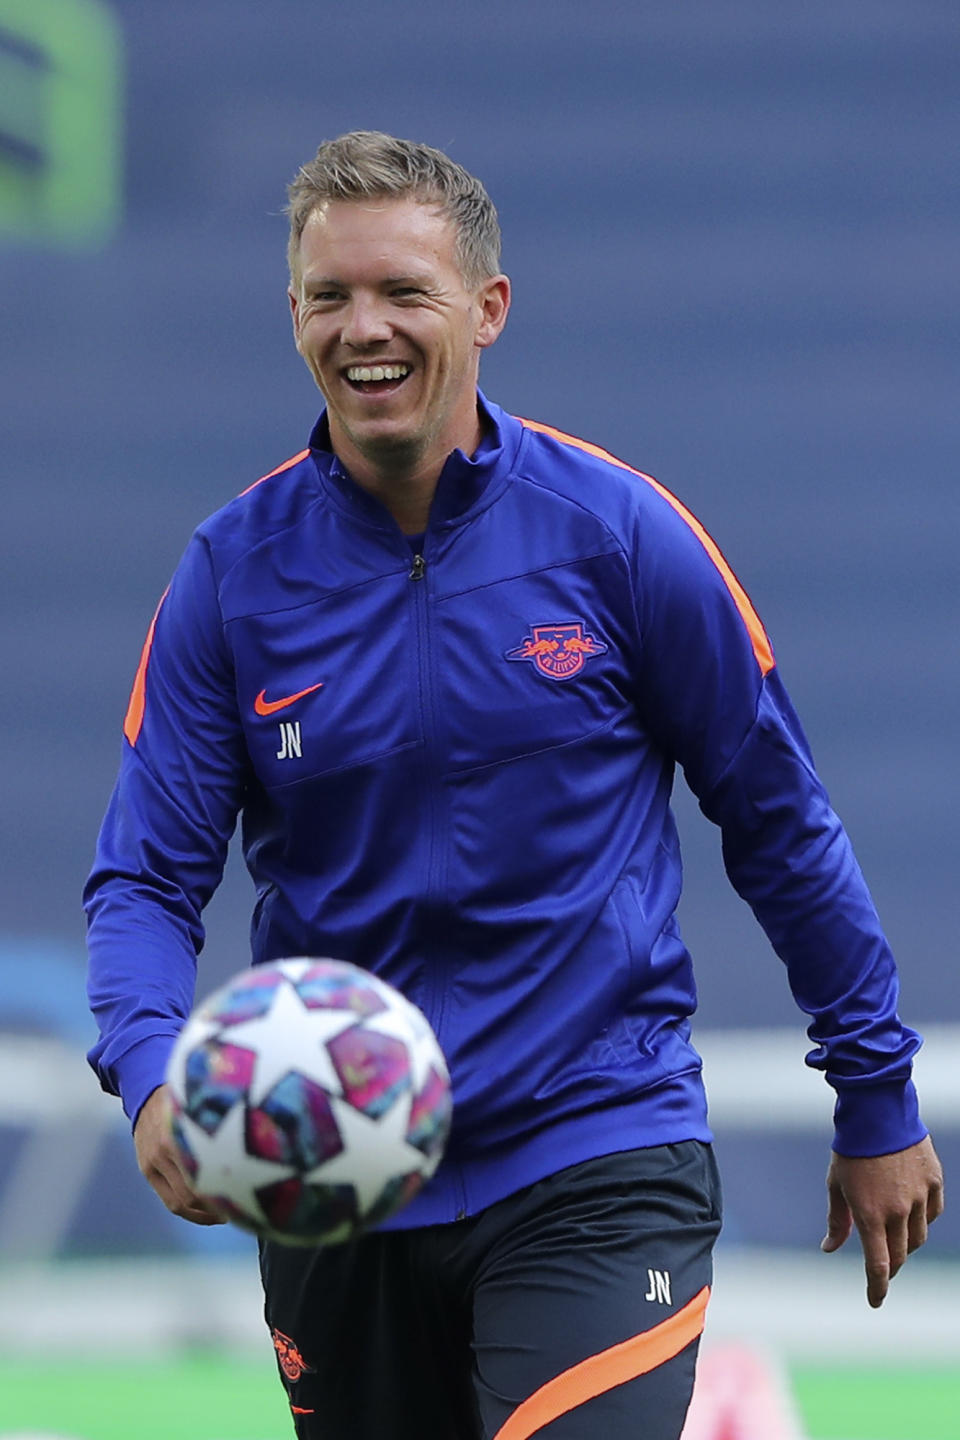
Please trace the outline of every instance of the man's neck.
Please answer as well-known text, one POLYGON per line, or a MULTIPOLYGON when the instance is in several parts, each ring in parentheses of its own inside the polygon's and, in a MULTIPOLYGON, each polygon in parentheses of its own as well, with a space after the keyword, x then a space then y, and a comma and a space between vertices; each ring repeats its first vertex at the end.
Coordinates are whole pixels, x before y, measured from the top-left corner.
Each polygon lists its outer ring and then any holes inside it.
POLYGON ((440 475, 449 455, 459 447, 467 457, 473 455, 481 442, 483 429, 477 413, 470 434, 451 443, 446 440, 430 446, 420 452, 398 449, 372 455, 359 449, 345 436, 336 436, 331 426, 331 446, 354 483, 379 500, 390 512, 404 534, 419 534, 427 528, 430 509, 440 475))

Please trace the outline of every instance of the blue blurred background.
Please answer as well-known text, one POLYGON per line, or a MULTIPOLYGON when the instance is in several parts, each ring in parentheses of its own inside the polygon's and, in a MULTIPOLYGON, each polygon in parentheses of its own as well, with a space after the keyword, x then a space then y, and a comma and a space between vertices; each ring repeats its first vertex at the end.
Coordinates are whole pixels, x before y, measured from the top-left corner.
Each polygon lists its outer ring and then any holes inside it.
MULTIPOLYGON (((808 0, 800 7, 753 1, 424 0, 344 6, 301 0, 0 0, 0 268, 3 302, 0 648, 7 700, 2 709, 0 925, 0 1255, 167 1252, 244 1244, 230 1232, 201 1232, 165 1216, 135 1171, 126 1127, 76 1059, 93 1035, 84 1011, 80 891, 119 755, 121 719, 148 620, 194 524, 306 444, 319 399, 291 343, 285 287, 285 184, 322 139, 352 128, 380 128, 437 145, 484 179, 500 211, 516 302, 506 334, 485 360, 484 389, 507 408, 593 440, 655 475, 693 509, 722 546, 765 620, 830 792, 851 833, 902 967, 904 1016, 922 1028, 960 1023, 956 961, 957 765, 960 314, 957 71, 960 18, 955 0, 808 0)), ((688 879, 681 921, 698 966, 703 1031, 771 1031, 795 1052, 797 1084, 814 1086, 813 1119, 781 1127, 777 1111, 716 1113, 733 1240, 811 1246, 820 1236, 831 1097, 803 1068, 804 1036, 778 961, 722 874, 717 838, 679 787, 688 879)), ((210 912, 201 990, 246 964, 250 886, 235 860, 210 912)), ((957 1155, 958 1110, 935 1102, 941 1152, 957 1155)), ((930 1252, 960 1252, 959 1223, 945 1217, 930 1252)), ((726 1060, 753 1053, 740 1036, 726 1060)))

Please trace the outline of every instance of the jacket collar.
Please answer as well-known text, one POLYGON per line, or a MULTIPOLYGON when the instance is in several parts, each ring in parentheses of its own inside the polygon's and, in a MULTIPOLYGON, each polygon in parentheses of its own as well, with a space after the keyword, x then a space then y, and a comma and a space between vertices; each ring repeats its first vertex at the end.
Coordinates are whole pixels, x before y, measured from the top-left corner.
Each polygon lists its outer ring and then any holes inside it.
MULTIPOLYGON (((477 450, 469 458, 458 448, 449 455, 442 469, 430 510, 429 529, 453 525, 468 515, 484 497, 492 500, 511 471, 522 436, 522 428, 517 421, 489 401, 478 390, 478 408, 483 424, 483 435, 477 450)), ((321 475, 353 512, 382 528, 396 528, 392 516, 382 503, 353 481, 331 448, 327 418, 325 410, 317 420, 310 437, 309 445, 321 475)))

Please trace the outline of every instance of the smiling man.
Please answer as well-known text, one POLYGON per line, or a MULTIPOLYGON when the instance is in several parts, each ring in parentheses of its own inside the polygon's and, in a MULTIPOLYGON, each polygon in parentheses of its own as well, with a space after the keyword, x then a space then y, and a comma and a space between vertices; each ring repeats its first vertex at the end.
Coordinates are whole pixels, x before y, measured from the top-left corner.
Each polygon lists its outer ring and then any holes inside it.
POLYGON ((300 1440, 523 1440, 544 1430, 557 1440, 677 1440, 687 1414, 721 1208, 699 1060, 691 1039, 694 973, 676 921, 682 871, 669 798, 676 764, 723 835, 726 869, 787 966, 794 995, 810 1017, 811 1055, 837 1093, 826 1251, 859 1230, 873 1307, 942 1208, 941 1172, 909 1078, 919 1038, 898 1020, 896 967, 844 831, 823 792, 760 619, 724 557, 695 517, 661 484, 593 444, 491 405, 477 389, 480 354, 502 334, 510 303, 495 211, 480 183, 436 149, 360 131, 324 144, 290 187, 290 301, 296 345, 327 402, 305 448, 198 528, 151 625, 126 718, 122 767, 88 886, 92 1003, 102 1035, 90 1059, 131 1116, 140 1167, 169 1209, 198 1224, 217 1222, 179 1170, 166 1127, 165 1060, 192 1004, 202 909, 216 887, 238 813, 258 898, 251 935, 254 964, 289 955, 339 956, 384 976, 427 1013, 451 1066, 454 1128, 437 1175, 403 1212, 359 1241, 318 1251, 262 1246, 266 1312, 300 1440))
POLYGON ((497 339, 505 323, 510 301, 509 280, 500 274, 464 276, 457 254, 455 223, 437 207, 410 198, 327 202, 308 213, 293 258, 290 298, 297 346, 326 401, 331 446, 355 482, 378 496, 405 530, 424 530, 438 474, 454 449, 472 456, 482 436, 476 397, 480 353, 497 339))

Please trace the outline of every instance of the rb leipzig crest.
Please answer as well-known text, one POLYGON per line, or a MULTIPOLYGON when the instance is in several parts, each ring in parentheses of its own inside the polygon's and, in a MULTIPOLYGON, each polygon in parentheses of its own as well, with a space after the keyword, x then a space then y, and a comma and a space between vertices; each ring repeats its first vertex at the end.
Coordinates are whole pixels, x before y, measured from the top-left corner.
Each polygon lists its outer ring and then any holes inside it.
POLYGON ((506 653, 506 659, 513 661, 530 660, 541 673, 551 679, 560 681, 572 678, 582 669, 586 659, 606 652, 607 646, 593 636, 585 633, 583 624, 578 621, 560 624, 532 626, 532 632, 519 647, 506 653))

